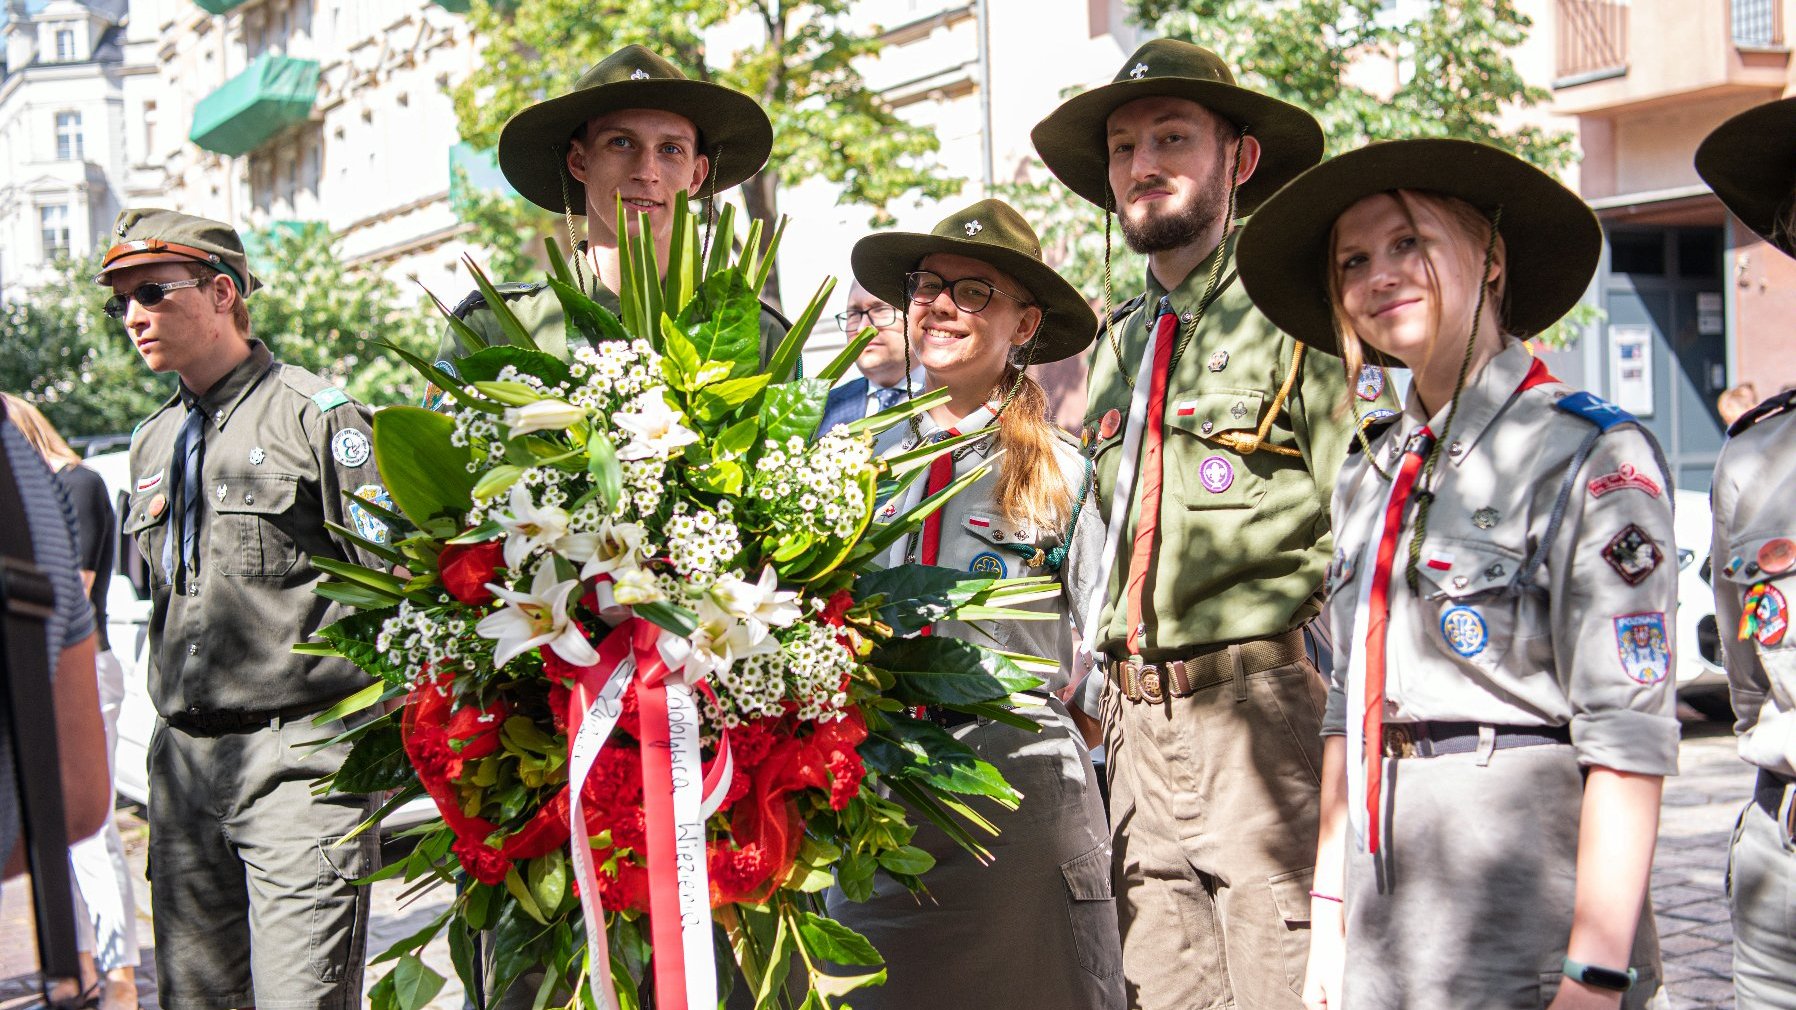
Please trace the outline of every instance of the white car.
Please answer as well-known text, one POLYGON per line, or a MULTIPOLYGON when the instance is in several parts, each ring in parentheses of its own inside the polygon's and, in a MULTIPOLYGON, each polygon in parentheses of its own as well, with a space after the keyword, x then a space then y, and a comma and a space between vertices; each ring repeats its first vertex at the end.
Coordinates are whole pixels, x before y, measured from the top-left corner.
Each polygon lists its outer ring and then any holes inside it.
MULTIPOLYGON (((147 754, 158 718, 147 688, 148 630, 151 606, 146 590, 140 591, 138 579, 147 587, 145 563, 134 542, 120 533, 115 543, 115 559, 107 599, 107 629, 110 645, 124 672, 125 693, 119 718, 115 776, 118 795, 143 806, 148 803, 147 754)), ((128 507, 129 469, 127 451, 104 453, 84 459, 82 463, 97 472, 105 482, 121 524, 128 507)), ((419 797, 390 814, 382 823, 383 832, 399 831, 439 814, 429 797, 419 797)))
POLYGON ((1731 720, 1714 605, 1711 567, 1712 515, 1707 492, 1676 490, 1674 500, 1675 515, 1674 526, 1679 567, 1676 627, 1677 661, 1677 684, 1680 699, 1709 717, 1731 720))

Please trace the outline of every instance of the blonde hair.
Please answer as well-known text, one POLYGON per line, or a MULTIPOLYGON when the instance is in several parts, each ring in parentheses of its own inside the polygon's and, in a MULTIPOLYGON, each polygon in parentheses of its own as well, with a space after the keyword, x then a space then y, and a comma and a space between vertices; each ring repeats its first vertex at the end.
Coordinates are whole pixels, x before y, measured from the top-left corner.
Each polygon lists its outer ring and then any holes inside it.
POLYGON ((9 418, 53 471, 59 471, 80 462, 81 457, 75 453, 54 427, 33 404, 12 393, 0 391, 0 398, 4 399, 9 418))
MULTIPOLYGON (((1396 201, 1412 231, 1419 231, 1416 210, 1425 210, 1447 227, 1447 232, 1461 240, 1456 246, 1467 269, 1474 272, 1482 268, 1485 248, 1491 243, 1491 222, 1488 216, 1466 201, 1452 196, 1427 191, 1393 190, 1387 193, 1396 201)), ((1327 271, 1328 295, 1351 398, 1354 380, 1364 363, 1364 349, 1347 313, 1342 298, 1342 273, 1336 252, 1339 241, 1339 218, 1329 234, 1327 271)), ((1496 279, 1489 281, 1501 332, 1507 317, 1507 288, 1506 247, 1500 234, 1496 236, 1490 264, 1498 269, 1496 279)), ((1441 288, 1433 254, 1424 243, 1421 248, 1432 304, 1432 328, 1438 341, 1441 323, 1441 288)))
POLYGON ((1047 397, 1041 386, 1015 363, 1008 364, 993 393, 1003 397, 1014 384, 1017 390, 998 421, 997 445, 1003 451, 993 496, 994 507, 1005 518, 1017 525, 1058 532, 1071 511, 1071 491, 1055 455, 1057 429, 1047 416, 1047 397))

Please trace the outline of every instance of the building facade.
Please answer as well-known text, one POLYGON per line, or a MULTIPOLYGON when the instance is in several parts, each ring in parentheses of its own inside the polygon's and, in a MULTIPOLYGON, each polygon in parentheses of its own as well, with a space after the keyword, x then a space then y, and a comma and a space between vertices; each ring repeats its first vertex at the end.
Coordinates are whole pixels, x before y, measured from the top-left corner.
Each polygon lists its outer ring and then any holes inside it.
POLYGON ((6 0, 0 57, 0 299, 16 298, 48 277, 48 265, 62 255, 87 256, 121 207, 126 158, 122 143, 123 109, 121 76, 120 13, 110 4, 60 0, 28 6, 21 0, 6 0))

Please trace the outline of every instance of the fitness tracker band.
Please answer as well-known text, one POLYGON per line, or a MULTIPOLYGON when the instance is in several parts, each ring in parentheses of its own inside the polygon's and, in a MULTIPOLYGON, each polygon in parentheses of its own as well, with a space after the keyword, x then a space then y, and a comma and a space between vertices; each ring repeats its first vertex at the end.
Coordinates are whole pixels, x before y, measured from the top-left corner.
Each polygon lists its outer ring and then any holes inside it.
POLYGON ((1583 963, 1566 956, 1563 963, 1563 973, 1566 977, 1583 983, 1592 987, 1612 991, 1627 992, 1637 980, 1637 971, 1631 967, 1624 971, 1583 963))

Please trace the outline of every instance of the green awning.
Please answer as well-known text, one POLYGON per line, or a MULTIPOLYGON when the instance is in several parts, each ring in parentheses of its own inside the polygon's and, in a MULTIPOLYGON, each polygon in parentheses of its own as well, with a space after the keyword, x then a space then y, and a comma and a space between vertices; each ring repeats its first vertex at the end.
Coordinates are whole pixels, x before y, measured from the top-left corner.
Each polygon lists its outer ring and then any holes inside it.
POLYGON ((195 0, 196 5, 208 12, 217 15, 221 15, 248 2, 248 0, 195 0))
POLYGON ((272 221, 260 229, 241 232, 240 237, 253 272, 261 268, 271 253, 272 246, 285 239, 298 238, 328 247, 330 240, 328 226, 322 221, 281 219, 272 221))
POLYGON ((432 2, 445 9, 454 13, 466 14, 470 10, 471 4, 471 0, 432 0, 432 2))
POLYGON ((494 151, 478 149, 464 141, 451 146, 449 150, 450 188, 451 205, 460 211, 475 192, 499 192, 509 196, 517 196, 516 191, 505 178, 498 165, 494 151))
POLYGON ((319 65, 317 61, 291 58, 270 53, 257 58, 243 71, 196 104, 190 139, 203 149, 236 157, 256 149, 282 130, 309 117, 319 86, 319 65))

